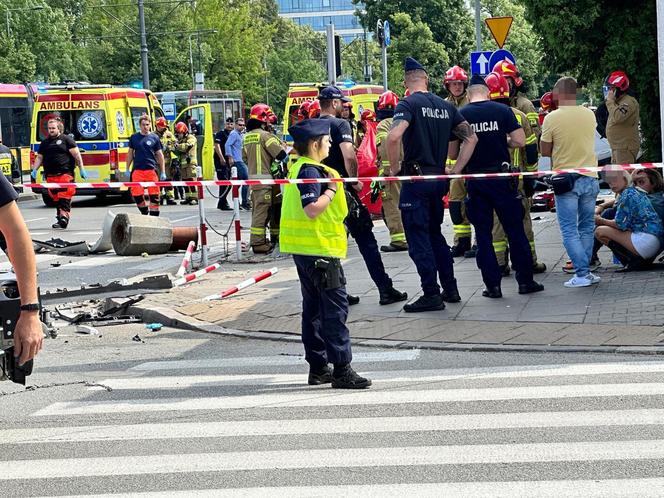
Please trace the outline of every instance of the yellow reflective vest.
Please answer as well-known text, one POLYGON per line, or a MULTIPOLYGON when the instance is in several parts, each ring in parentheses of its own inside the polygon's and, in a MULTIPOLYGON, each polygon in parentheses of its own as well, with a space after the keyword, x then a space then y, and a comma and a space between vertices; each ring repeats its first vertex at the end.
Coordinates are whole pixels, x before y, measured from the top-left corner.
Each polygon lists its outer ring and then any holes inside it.
MULTIPOLYGON (((345 258, 347 253, 347 237, 344 222, 348 212, 343 183, 336 183, 337 191, 328 207, 318 216, 312 219, 307 216, 302 205, 300 191, 296 184, 285 184, 281 214, 279 244, 281 252, 294 254, 327 257, 345 258)), ((301 168, 306 165, 312 165, 320 168, 330 175, 339 178, 339 174, 334 170, 307 157, 300 157, 289 168, 288 179, 296 179, 301 168)))

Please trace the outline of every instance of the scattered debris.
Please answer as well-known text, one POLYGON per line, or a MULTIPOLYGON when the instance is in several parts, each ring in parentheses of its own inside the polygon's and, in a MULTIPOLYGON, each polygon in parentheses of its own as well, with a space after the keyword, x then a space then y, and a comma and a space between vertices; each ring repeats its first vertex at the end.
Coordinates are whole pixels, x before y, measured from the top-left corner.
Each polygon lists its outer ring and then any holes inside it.
POLYGON ((137 342, 144 342, 138 334, 136 334, 132 339, 132 341, 137 342))
POLYGON ((57 238, 53 238, 46 241, 32 240, 36 252, 40 252, 44 251, 49 252, 53 252, 59 254, 64 254, 84 256, 89 254, 89 247, 85 241, 71 242, 57 238))
POLYGON ((145 325, 145 328, 154 332, 159 331, 163 328, 163 325, 160 323, 151 323, 145 325))
POLYGON ((90 247, 90 253, 99 253, 106 252, 112 249, 111 236, 111 228, 116 215, 109 210, 106 214, 102 227, 102 234, 98 240, 90 247))
POLYGON ((91 326, 87 325, 78 325, 76 328, 76 332, 81 334, 90 335, 98 335, 98 332, 99 333, 97 329, 91 326))
POLYGON ((58 289, 55 291, 45 291, 41 296, 43 302, 52 304, 66 302, 71 302, 76 298, 101 298, 117 296, 122 296, 153 293, 174 287, 168 275, 156 275, 146 277, 134 283, 129 283, 125 280, 111 282, 105 285, 97 284, 93 284, 82 286, 78 289, 58 289))
POLYGON ((56 267, 60 267, 61 265, 61 263, 59 262, 54 262, 49 264, 51 265, 49 266, 56 267))

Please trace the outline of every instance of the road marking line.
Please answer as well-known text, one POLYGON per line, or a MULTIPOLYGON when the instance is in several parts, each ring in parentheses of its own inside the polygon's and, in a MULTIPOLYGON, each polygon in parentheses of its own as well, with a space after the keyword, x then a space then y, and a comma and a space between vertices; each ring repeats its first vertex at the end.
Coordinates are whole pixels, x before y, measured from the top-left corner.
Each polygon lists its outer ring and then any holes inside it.
MULTIPOLYGON (((302 365, 306 364, 303 355, 280 355, 278 356, 248 357, 218 358, 195 360, 180 360, 142 363, 129 369, 131 371, 181 370, 204 369, 213 369, 227 367, 260 366, 273 366, 302 365)), ((353 363, 363 362, 365 363, 374 362, 405 361, 416 360, 420 354, 420 350, 407 350, 380 352, 357 353, 353 355, 353 363)))
POLYGON ((46 217, 42 217, 40 218, 33 219, 27 220, 25 220, 25 224, 37 221, 39 221, 47 219, 46 217))
POLYGON ((33 416, 86 414, 103 413, 123 413, 169 411, 228 410, 227 409, 344 406, 395 404, 440 403, 480 401, 502 401, 532 399, 566 399, 585 397, 637 396, 653 396, 664 395, 664 383, 627 383, 623 384, 602 384, 535 386, 467 389, 440 389, 400 391, 375 389, 366 391, 352 392, 329 389, 311 389, 304 386, 300 392, 259 394, 261 395, 156 399, 137 399, 102 401, 83 401, 57 402, 34 413, 33 416))
POLYGON ((148 492, 125 494, 76 495, 77 498, 127 498, 131 497, 146 498, 244 498, 286 496, 290 498, 302 498, 334 496, 360 496, 364 498, 402 498, 406 496, 416 496, 422 498, 489 496, 493 498, 561 498, 605 498, 613 496, 624 498, 637 498, 660 497, 664 495, 664 478, 644 478, 640 479, 575 480, 477 482, 457 482, 351 485, 315 486, 263 487, 148 492))
POLYGON ((171 220, 171 223, 176 223, 184 221, 191 219, 194 219, 199 218, 199 215, 194 215, 183 218, 174 220, 171 220))
MULTIPOLYGON (((424 383, 441 382, 460 379, 468 380, 477 379, 503 379, 575 376, 591 376, 611 374, 664 373, 664 362, 639 362, 637 363, 618 363, 524 366, 428 370, 405 370, 399 371, 387 370, 367 372, 362 373, 374 380, 384 382, 411 382, 424 383)), ((230 385, 263 385, 302 384, 306 374, 248 374, 244 375, 220 375, 141 377, 104 379, 101 383, 117 390, 160 389, 180 389, 199 386, 208 387, 230 385)), ((99 389, 94 386, 89 389, 99 389)))
POLYGON ((356 467, 373 468, 391 466, 497 464, 551 462, 638 460, 664 459, 664 440, 638 440, 632 441, 581 442, 514 444, 464 445, 409 447, 300 449, 290 450, 230 452, 188 454, 128 455, 113 457, 77 458, 3 461, 0 480, 46 479, 80 477, 157 474, 171 474, 189 472, 211 472, 280 469, 302 469, 324 467, 356 467))
POLYGON ((664 409, 635 409, 629 410, 500 413, 457 415, 312 419, 287 419, 244 421, 226 421, 179 423, 163 423, 58 427, 0 430, 0 440, 4 444, 17 444, 135 440, 150 439, 175 439, 320 434, 386 433, 397 432, 497 430, 505 429, 573 427, 664 425, 664 409))

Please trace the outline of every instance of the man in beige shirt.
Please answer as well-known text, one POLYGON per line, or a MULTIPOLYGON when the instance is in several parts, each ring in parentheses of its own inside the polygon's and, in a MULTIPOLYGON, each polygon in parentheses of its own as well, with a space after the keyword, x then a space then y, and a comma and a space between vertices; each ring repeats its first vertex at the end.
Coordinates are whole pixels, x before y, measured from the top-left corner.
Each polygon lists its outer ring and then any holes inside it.
MULTIPOLYGON (((558 80, 553 90, 553 97, 559 108, 546 116, 543 123, 540 146, 542 155, 552 157, 552 169, 555 171, 598 166, 594 150, 594 136, 596 124, 594 113, 589 109, 577 104, 577 84, 575 78, 563 77, 558 80)), ((594 212, 599 186, 596 173, 581 174, 565 174, 564 179, 570 180, 566 188, 560 188, 556 194, 556 211, 564 245, 575 270, 575 276, 565 283, 566 288, 585 287, 599 282, 600 278, 590 272, 590 263, 594 238, 594 212)))

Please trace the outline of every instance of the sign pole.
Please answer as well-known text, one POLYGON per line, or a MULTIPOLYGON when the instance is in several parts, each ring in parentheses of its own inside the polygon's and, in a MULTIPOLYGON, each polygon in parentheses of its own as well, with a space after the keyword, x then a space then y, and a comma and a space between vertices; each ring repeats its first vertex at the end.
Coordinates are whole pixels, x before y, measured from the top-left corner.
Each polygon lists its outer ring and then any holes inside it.
POLYGON ((334 24, 330 23, 330 24, 326 26, 327 46, 327 60, 328 80, 330 85, 336 85, 336 66, 335 62, 336 58, 335 49, 335 31, 334 24))
POLYGON ((476 51, 480 52, 482 50, 481 27, 481 13, 480 0, 475 0, 475 24, 476 46, 476 51))

